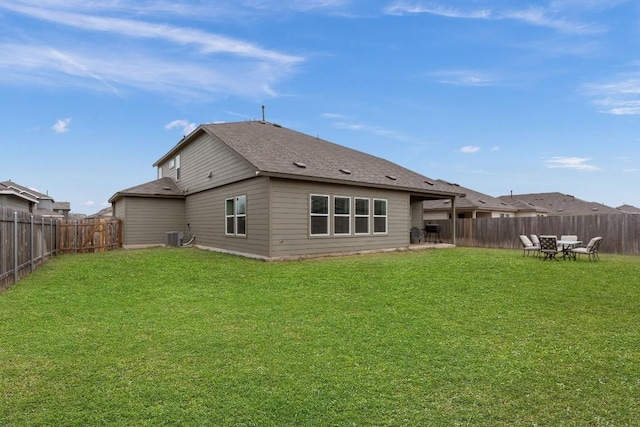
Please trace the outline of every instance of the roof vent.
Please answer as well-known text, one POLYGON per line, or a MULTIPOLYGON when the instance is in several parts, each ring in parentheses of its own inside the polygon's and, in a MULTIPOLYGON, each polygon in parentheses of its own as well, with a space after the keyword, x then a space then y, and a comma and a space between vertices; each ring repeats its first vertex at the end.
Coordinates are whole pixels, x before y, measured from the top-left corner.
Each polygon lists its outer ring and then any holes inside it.
POLYGON ((341 168, 340 170, 339 168, 339 171, 345 174, 350 175, 352 172, 350 170, 341 168))
POLYGON ((478 199, 478 202, 485 204, 486 204, 486 201, 482 200, 483 199, 478 199))
POLYGON ((592 211, 597 211, 598 209, 598 207, 594 207, 593 206, 592 211))
POLYGON ((162 189, 165 190, 170 191, 171 189, 171 187, 167 186, 163 186, 162 189))
POLYGON ((398 179, 394 176, 390 175, 386 175, 387 178, 394 181, 398 179))
POLYGON ((425 180, 424 183, 425 183, 432 186, 435 185, 434 182, 427 180, 425 180))
POLYGON ((301 162, 293 162, 293 164, 297 167, 301 168, 305 168, 308 166, 305 163, 301 162))

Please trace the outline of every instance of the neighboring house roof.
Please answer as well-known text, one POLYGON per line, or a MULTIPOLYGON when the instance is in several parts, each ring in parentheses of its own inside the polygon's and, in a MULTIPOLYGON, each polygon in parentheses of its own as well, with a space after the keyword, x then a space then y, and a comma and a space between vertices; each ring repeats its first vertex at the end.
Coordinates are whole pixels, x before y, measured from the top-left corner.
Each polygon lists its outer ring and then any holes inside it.
MULTIPOLYGON (((41 193, 35 190, 18 184, 9 180, 0 183, 0 190, 12 192, 16 195, 36 204, 35 213, 45 217, 62 218, 65 216, 53 210, 42 208, 41 202, 46 201, 48 205, 53 207, 55 202, 53 198, 46 194, 41 193)), ((7 195, 11 193, 3 193, 7 195)))
POLYGON ((93 214, 86 216, 87 219, 104 218, 112 217, 113 215, 113 211, 112 206, 109 206, 93 214))
POLYGON ((254 167, 258 175, 348 184, 364 185, 382 188, 401 189, 425 195, 439 195, 446 197, 462 195, 459 190, 451 185, 428 178, 384 159, 289 129, 273 123, 258 121, 241 122, 201 125, 153 165, 157 166, 180 152, 180 150, 203 134, 208 134, 230 148, 254 167))
POLYGON ((516 199, 510 196, 499 196, 498 199, 516 208, 520 212, 532 212, 538 214, 548 214, 549 209, 544 208, 528 202, 523 200, 516 199))
POLYGON ((618 210, 624 213, 636 214, 640 214, 640 208, 638 208, 634 206, 626 204, 625 204, 615 208, 618 210))
POLYGON ((55 211, 56 210, 71 211, 70 202, 54 202, 53 205, 55 211))
MULTIPOLYGON (((460 192, 465 193, 465 197, 458 197, 455 202, 456 210, 474 210, 491 211, 516 212, 518 209, 499 199, 456 184, 450 184, 442 180, 437 181, 460 188, 460 192)), ((444 200, 431 200, 423 202, 425 210, 451 210, 451 200, 444 200)))
POLYGON ((574 196, 557 192, 552 192, 548 193, 537 193, 499 196, 501 200, 517 200, 547 209, 549 215, 583 215, 621 213, 619 210, 600 203, 585 201, 574 196))
POLYGON ((178 188, 173 180, 165 177, 117 192, 108 200, 111 203, 125 196, 132 197, 150 197, 173 198, 184 198, 183 193, 178 188))
POLYGON ((24 186, 19 185, 12 181, 9 180, 7 181, 0 182, 0 190, 11 191, 31 201, 37 202, 38 200, 45 199, 54 200, 49 196, 41 193, 37 191, 24 186))
POLYGON ((5 195, 20 198, 28 201, 32 203, 37 203, 39 199, 33 195, 22 192, 16 191, 15 189, 7 187, 2 183, 0 183, 0 195, 5 195))

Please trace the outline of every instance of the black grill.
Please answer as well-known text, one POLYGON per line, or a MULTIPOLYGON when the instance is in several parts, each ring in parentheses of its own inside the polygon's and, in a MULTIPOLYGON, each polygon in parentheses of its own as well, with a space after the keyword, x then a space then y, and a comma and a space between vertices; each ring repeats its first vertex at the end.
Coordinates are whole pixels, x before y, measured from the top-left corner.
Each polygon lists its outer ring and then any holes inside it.
POLYGON ((425 227, 425 241, 427 242, 432 241, 438 243, 440 243, 440 224, 426 224, 425 227))

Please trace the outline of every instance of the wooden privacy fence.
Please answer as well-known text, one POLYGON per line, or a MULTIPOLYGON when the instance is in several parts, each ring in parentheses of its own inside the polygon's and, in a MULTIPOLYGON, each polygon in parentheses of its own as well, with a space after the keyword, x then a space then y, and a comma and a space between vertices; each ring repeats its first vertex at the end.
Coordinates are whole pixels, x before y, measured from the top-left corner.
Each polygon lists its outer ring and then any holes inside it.
POLYGON ((15 212, 10 209, 0 207, 0 291, 17 282, 22 277, 32 272, 35 268, 43 263, 46 258, 51 258, 57 251, 57 238, 58 222, 53 219, 33 215, 27 212, 15 212))
MULTIPOLYGON (((504 218, 470 219, 456 219, 456 242, 457 246, 472 247, 505 248, 522 248, 518 235, 523 234, 552 235, 575 234, 586 245, 592 237, 601 236, 603 240, 599 251, 603 253, 635 255, 640 255, 640 215, 630 214, 602 214, 598 215, 568 216, 528 217, 504 218)), ((451 235, 451 220, 429 220, 428 223, 440 224, 440 240, 451 243, 453 239, 451 235)))
POLYGON ((60 253, 101 252, 121 247, 122 241, 122 221, 116 218, 108 219, 65 222, 55 219, 34 215, 27 212, 15 212, 11 209, 0 207, 0 291, 6 289, 26 275, 32 272, 48 258, 60 253))
POLYGON ((121 220, 116 218, 92 220, 86 220, 62 223, 59 226, 59 253, 67 253, 103 252, 121 247, 122 239, 122 231, 121 220))

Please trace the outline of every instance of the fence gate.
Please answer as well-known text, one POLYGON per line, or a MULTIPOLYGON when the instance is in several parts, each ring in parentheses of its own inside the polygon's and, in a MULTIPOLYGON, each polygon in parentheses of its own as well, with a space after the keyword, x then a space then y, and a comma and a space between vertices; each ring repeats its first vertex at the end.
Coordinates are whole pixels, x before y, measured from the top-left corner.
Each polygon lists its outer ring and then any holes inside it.
POLYGON ((122 221, 116 217, 111 219, 85 220, 63 223, 59 225, 59 252, 67 253, 103 252, 121 247, 122 243, 122 221))

